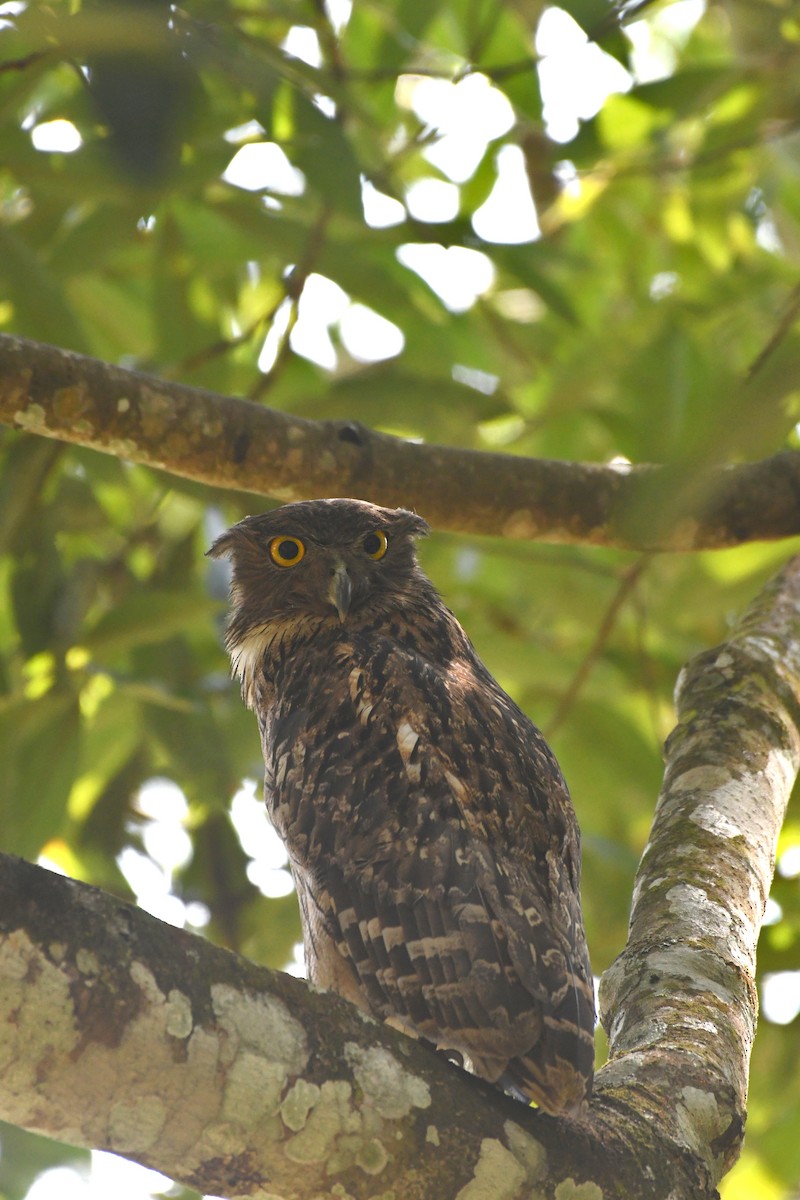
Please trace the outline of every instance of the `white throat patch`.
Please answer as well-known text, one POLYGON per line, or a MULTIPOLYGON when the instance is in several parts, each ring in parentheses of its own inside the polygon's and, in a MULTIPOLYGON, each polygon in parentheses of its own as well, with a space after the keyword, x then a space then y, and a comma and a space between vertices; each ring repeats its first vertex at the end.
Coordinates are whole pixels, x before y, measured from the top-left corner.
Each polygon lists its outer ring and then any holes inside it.
POLYGON ((233 675, 241 680, 243 701, 248 708, 253 708, 255 699, 255 680, 262 668, 264 655, 274 640, 277 631, 272 626, 257 626, 252 629, 238 642, 229 646, 233 675))

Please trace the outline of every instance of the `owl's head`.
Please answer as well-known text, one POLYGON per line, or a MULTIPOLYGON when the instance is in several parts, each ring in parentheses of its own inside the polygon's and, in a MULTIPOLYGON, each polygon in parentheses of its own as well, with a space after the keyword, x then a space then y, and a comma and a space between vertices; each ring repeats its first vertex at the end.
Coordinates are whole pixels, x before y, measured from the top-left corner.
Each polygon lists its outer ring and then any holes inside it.
POLYGON ((355 499, 326 499, 290 504, 265 514, 245 518, 216 540, 208 554, 232 559, 231 613, 226 641, 234 659, 257 641, 264 646, 279 629, 283 638, 294 628, 308 630, 317 627, 358 622, 367 611, 371 615, 405 609, 430 586, 417 565, 413 542, 428 531, 427 522, 408 510, 384 508, 355 499))

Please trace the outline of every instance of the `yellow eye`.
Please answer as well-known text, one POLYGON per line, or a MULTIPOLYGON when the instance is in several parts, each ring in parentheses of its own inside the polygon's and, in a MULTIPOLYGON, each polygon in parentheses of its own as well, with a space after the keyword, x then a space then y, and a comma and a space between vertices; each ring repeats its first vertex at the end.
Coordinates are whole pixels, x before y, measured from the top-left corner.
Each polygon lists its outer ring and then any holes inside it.
POLYGON ((386 553, 388 545, 388 540, 386 534, 381 530, 367 534, 362 543, 363 550, 373 559, 377 560, 381 559, 386 553))
POLYGON ((301 540, 291 536, 279 535, 271 540, 268 547, 270 556, 274 563, 282 567, 291 567, 300 562, 305 553, 305 546, 301 540))

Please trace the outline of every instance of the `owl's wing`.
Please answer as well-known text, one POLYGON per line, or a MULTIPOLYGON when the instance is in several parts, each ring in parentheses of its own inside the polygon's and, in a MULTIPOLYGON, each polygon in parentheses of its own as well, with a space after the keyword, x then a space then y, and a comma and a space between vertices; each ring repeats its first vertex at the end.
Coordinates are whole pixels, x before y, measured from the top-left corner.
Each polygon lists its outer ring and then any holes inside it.
MULTIPOLYGON (((308 874, 298 871, 299 882, 339 951, 348 960, 371 1010, 442 1046, 468 1054, 478 1073, 559 1112, 578 1106, 590 1087, 593 1057, 593 996, 578 896, 577 834, 569 798, 557 767, 541 736, 491 680, 462 669, 458 678, 434 669, 408 652, 393 649, 350 671, 349 696, 337 699, 336 731, 316 773, 303 769, 295 779, 315 808, 315 822, 302 851, 308 874)), ((291 767, 284 780, 292 788, 291 767)))
POLYGON ((554 926, 551 895, 543 898, 527 867, 507 863, 481 840, 467 834, 458 814, 429 822, 425 837, 394 838, 384 855, 360 862, 356 850, 345 867, 333 866, 325 870, 325 885, 338 929, 337 944, 348 957, 375 1013, 394 1018, 440 1047, 456 1049, 468 1055, 479 1074, 557 1111, 576 1107, 586 1095, 592 1076, 594 1012, 592 985, 582 932, 572 941, 554 926))
POLYGON ((589 1091, 594 1060, 594 996, 581 912, 577 824, 559 767, 540 734, 479 665, 459 664, 457 673, 436 670, 412 654, 395 650, 350 672, 348 697, 355 710, 343 718, 314 797, 319 852, 311 854, 339 953, 347 957, 371 1009, 438 1045, 468 1054, 478 1073, 557 1112, 577 1108, 589 1091), (349 801, 329 827, 321 823, 320 782, 349 801))
MULTIPOLYGON (((520 994, 519 1012, 508 1017, 509 985, 497 980, 498 963, 503 957, 479 900, 461 902, 458 888, 452 885, 437 893, 424 878, 398 886, 390 864, 372 886, 349 871, 331 867, 325 870, 323 890, 315 892, 316 902, 330 914, 334 944, 349 963, 370 1010, 413 1035, 423 1037, 437 1047, 456 1050, 471 1057, 478 1073, 492 1081, 498 1080, 521 1037, 526 1047, 536 1042, 540 1024, 539 1012, 520 994)), ((327 961, 316 965, 326 973, 336 967, 327 961)))
POLYGON ((501 1082, 549 1107, 554 1102, 559 1111, 578 1106, 588 1093, 593 1077, 595 1008, 593 983, 580 908, 580 897, 562 859, 550 852, 540 870, 549 880, 543 890, 540 876, 532 886, 529 866, 501 858, 487 873, 483 889, 490 910, 502 913, 509 956, 519 981, 539 1005, 542 1023, 536 1045, 514 1054, 503 1072, 501 1082))

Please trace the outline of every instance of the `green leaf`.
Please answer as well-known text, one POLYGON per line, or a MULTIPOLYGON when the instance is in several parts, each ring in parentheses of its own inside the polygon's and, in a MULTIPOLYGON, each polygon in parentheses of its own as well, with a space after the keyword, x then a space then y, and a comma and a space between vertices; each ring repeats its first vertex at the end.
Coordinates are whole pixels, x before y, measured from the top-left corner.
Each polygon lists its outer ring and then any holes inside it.
POLYGON ((4 847, 9 851, 34 860, 48 841, 61 835, 65 822, 67 801, 81 761, 81 725, 77 701, 70 695, 54 693, 33 701, 11 703, 0 708, 0 797, 0 819, 4 832, 4 847))
POLYGON ((294 130, 290 145, 292 161, 302 170, 310 184, 318 193, 326 205, 351 217, 360 219, 362 214, 360 178, 360 167, 350 143, 339 120, 324 115, 316 105, 299 92, 294 92, 294 130))
POLYGON ((59 1168, 72 1168, 81 1173, 88 1169, 90 1161, 90 1152, 63 1144, 16 1127, 5 1122, 0 1122, 0 1141, 3 1151, 0 1161, 0 1194, 4 1200, 24 1200, 36 1178, 42 1172, 59 1168))
POLYGON ((116 606, 102 616, 83 638, 83 644, 92 654, 102 658, 118 654, 140 646, 164 641, 177 634, 184 634, 198 627, 205 627, 214 614, 219 612, 219 603, 209 598, 188 597, 184 591, 164 592, 151 590, 135 592, 127 596, 116 606))
POLYGON ((88 348, 84 333, 57 279, 53 277, 34 250, 28 246, 16 230, 6 227, 0 221, 0 281, 4 298, 13 306, 14 330, 29 337, 85 352, 88 348))

